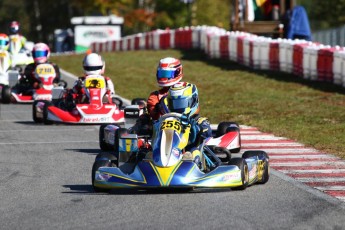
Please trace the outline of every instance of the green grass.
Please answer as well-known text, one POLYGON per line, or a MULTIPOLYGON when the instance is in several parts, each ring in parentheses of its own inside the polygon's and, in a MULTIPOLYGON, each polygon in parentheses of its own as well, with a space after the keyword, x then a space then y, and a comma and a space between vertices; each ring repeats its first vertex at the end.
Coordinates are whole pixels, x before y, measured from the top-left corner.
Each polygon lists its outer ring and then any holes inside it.
MULTIPOLYGON (((222 121, 236 121, 241 124, 258 127, 262 132, 271 132, 278 136, 284 136, 320 150, 337 155, 345 159, 345 88, 325 82, 313 82, 291 75, 283 73, 266 71, 256 71, 226 60, 215 59, 211 60, 206 57, 203 52, 195 51, 163 50, 165 51, 137 51, 110 53, 101 53, 106 62, 106 75, 112 78, 114 82, 116 93, 128 99, 139 97, 147 98, 150 92, 157 89, 155 76, 158 60, 164 57, 171 56, 181 59, 184 70, 184 81, 190 81, 198 86, 201 108, 201 114, 208 117, 213 124, 222 121)), ((62 68, 77 75, 82 75, 82 61, 83 55, 76 55, 72 56, 58 56, 50 58, 62 68)))

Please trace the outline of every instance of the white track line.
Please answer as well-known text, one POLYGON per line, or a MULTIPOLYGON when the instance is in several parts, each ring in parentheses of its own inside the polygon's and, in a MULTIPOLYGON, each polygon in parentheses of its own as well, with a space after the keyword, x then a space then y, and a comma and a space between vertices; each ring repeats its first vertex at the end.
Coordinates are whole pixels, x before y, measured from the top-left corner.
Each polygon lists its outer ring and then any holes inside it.
MULTIPOLYGON (((312 162, 270 162, 270 165, 273 166, 315 166, 332 165, 345 165, 345 162, 343 161, 337 161, 327 162, 321 161, 323 162, 314 162, 310 161, 312 162)), ((271 160, 271 155, 270 158, 271 160)))
POLYGON ((345 169, 315 169, 311 170, 278 170, 284 173, 294 174, 305 173, 309 173, 313 174, 318 173, 338 173, 345 172, 345 169))
POLYGON ((345 182, 345 178, 339 178, 341 177, 333 178, 328 177, 326 178, 315 178, 305 177, 303 178, 294 178, 297 180, 304 183, 313 182, 345 182))
POLYGON ((322 191, 341 191, 345 190, 345 186, 315 186, 314 188, 318 189, 322 191))

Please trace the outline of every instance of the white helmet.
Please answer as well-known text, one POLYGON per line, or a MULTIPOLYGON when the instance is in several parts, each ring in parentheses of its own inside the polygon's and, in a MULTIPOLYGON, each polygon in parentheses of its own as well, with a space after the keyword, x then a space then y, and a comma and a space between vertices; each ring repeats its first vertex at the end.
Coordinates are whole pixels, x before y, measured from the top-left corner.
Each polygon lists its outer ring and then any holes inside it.
POLYGON ((104 73, 105 62, 103 61, 101 56, 95 53, 90 53, 84 57, 83 63, 83 67, 85 75, 99 75, 104 73))

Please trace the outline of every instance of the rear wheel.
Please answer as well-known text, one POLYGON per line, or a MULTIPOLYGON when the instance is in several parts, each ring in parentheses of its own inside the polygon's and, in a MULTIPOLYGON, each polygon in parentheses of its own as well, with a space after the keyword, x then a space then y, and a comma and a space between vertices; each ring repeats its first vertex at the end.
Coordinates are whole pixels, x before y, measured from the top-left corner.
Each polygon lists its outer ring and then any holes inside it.
POLYGON ((4 85, 2 89, 1 96, 2 99, 2 103, 7 104, 9 104, 11 101, 11 89, 8 85, 4 85))
POLYGON ((222 122, 218 125, 216 133, 216 137, 219 137, 229 132, 237 132, 239 137, 239 143, 240 147, 239 148, 231 149, 230 152, 233 153, 239 153, 241 149, 241 142, 240 129, 238 123, 234 122, 222 122))
POLYGON ((258 182, 256 183, 263 184, 264 184, 268 182, 269 178, 269 158, 266 152, 264 151, 247 151, 243 153, 242 158, 245 159, 252 157, 256 157, 259 159, 258 168, 258 182))
POLYGON ((92 185, 95 192, 108 192, 109 190, 110 189, 96 187, 94 183, 95 179, 96 171, 101 167, 116 167, 116 158, 113 154, 107 153, 101 153, 97 155, 94 163, 92 169, 92 185))
POLYGON ((231 188, 234 190, 244 190, 247 188, 249 181, 249 173, 248 166, 246 162, 243 158, 233 158, 229 161, 229 165, 234 165, 238 166, 241 171, 241 175, 242 185, 237 187, 231 188))

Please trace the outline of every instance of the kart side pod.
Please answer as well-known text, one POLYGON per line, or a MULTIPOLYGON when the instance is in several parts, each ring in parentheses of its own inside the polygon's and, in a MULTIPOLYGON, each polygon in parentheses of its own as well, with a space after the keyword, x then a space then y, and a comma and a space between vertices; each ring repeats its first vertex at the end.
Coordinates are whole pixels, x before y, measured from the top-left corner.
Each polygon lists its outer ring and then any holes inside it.
POLYGON ((120 166, 129 160, 130 157, 132 153, 136 153, 139 151, 138 144, 138 138, 136 134, 123 134, 119 139, 119 149, 118 166, 120 166))

